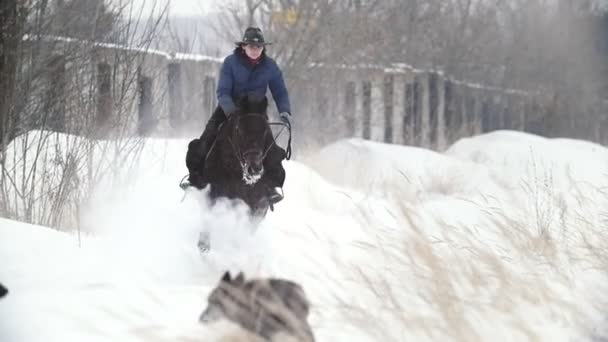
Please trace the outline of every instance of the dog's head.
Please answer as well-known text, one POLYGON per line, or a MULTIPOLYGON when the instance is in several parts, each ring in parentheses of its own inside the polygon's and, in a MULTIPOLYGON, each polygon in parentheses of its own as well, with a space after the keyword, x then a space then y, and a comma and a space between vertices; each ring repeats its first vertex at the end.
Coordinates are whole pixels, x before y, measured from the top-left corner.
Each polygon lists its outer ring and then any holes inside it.
POLYGON ((244 283, 244 277, 242 273, 239 273, 233 280, 229 272, 225 272, 219 283, 211 292, 208 297, 208 303, 207 307, 199 317, 199 321, 203 323, 209 323, 224 318, 229 318, 232 311, 238 310, 239 304, 245 300, 244 293, 240 288, 244 283))
POLYGON ((199 317, 199 322, 208 323, 223 319, 229 320, 265 338, 269 338, 275 334, 281 332, 296 336, 306 336, 306 340, 315 340, 307 338, 312 336, 312 332, 306 321, 309 311, 309 303, 301 286, 291 281, 273 278, 265 279, 253 279, 246 281, 244 275, 240 272, 234 279, 227 271, 221 279, 218 285, 213 289, 208 297, 208 306, 199 317))

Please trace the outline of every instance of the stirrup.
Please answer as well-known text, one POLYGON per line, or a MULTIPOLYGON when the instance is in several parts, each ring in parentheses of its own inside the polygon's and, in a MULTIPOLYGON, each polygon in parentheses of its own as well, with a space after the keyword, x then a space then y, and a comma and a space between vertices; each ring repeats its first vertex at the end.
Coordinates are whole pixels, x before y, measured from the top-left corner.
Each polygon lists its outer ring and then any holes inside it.
POLYGON ((188 187, 192 186, 192 185, 187 178, 188 178, 188 175, 185 175, 180 182, 179 187, 183 190, 185 191, 188 187))
POLYGON ((269 201, 274 204, 279 202, 284 199, 284 195, 277 192, 276 192, 269 196, 269 201))
POLYGON ((186 191, 189 187, 193 187, 200 190, 201 189, 205 188, 209 183, 205 182, 201 184, 199 185, 201 186, 192 183, 187 179, 189 176, 190 175, 185 175, 180 182, 179 186, 182 190, 186 191))

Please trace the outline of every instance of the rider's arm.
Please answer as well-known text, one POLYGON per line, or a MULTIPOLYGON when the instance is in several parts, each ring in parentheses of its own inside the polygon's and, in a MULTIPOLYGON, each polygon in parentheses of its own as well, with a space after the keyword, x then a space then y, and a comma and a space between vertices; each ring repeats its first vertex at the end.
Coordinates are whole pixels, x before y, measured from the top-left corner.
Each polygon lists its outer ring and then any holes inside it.
POLYGON ((227 116, 234 112, 236 108, 232 98, 232 90, 234 81, 230 63, 229 56, 224 61, 220 70, 220 73, 218 81, 217 91, 216 91, 218 102, 224 112, 227 116))
POLYGON ((276 64, 274 64, 274 68, 272 76, 269 82, 269 87, 274 100, 278 109, 279 113, 286 112, 291 114, 290 102, 288 92, 286 88, 282 73, 282 72, 276 64))

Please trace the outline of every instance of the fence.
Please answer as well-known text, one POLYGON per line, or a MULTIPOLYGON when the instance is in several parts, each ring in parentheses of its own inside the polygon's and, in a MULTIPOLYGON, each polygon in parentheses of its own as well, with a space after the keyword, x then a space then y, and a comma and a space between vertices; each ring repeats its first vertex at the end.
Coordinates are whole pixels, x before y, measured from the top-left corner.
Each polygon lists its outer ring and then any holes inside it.
MULTIPOLYGON (((554 100, 542 94, 479 85, 452 79, 434 70, 419 70, 404 64, 398 64, 387 67, 372 65, 329 65, 313 64, 305 74, 298 77, 301 81, 290 87, 296 138, 295 143, 321 145, 343 137, 357 137, 390 143, 405 144, 441 149, 462 137, 502 129, 525 131, 541 135, 555 135, 556 120, 561 120, 554 100)), ((197 55, 174 54, 146 49, 133 49, 115 45, 93 43, 90 62, 92 66, 75 72, 66 65, 64 52, 83 42, 68 39, 55 39, 52 46, 56 56, 52 63, 51 89, 65 91, 65 84, 84 73, 95 79, 95 125, 106 128, 112 122, 120 121, 126 125, 128 134, 163 137, 191 137, 199 134, 216 104, 215 90, 221 59, 197 55), (116 87, 132 73, 136 81, 125 87, 116 87), (131 99, 125 110, 119 110, 117 98, 131 99)), ((74 118, 62 113, 61 105, 51 104, 47 109, 62 119, 56 121, 54 129, 72 132, 74 118)), ((603 120, 599 120, 590 140, 602 141, 603 120)), ((605 106, 597 109, 599 118, 604 118, 605 106)), ((56 90, 48 96, 57 97, 56 90)), ((272 105, 271 114, 276 113, 272 105)))

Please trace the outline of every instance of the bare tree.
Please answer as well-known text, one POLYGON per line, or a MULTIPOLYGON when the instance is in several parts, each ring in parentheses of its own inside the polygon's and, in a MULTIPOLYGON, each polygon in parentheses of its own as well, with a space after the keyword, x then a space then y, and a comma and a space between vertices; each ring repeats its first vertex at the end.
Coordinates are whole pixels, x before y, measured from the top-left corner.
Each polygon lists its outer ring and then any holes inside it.
POLYGON ((51 33, 60 36, 77 38, 98 41, 105 41, 111 39, 109 36, 114 30, 119 20, 119 9, 112 9, 106 4, 104 0, 54 0, 53 5, 52 14, 54 18, 51 24, 51 33))
POLYGON ((145 140, 134 134, 133 109, 136 104, 142 62, 146 59, 147 51, 165 17, 166 8, 162 9, 159 17, 144 17, 127 6, 112 7, 106 2, 51 2, 40 0, 30 2, 23 10, 22 30, 17 32, 12 42, 20 46, 13 58, 12 83, 6 83, 8 91, 20 95, 10 97, 3 106, 2 117, 13 118, 14 124, 4 129, 5 137, 0 154, 0 214, 6 217, 59 228, 78 228, 78 210, 100 183, 109 186, 126 178, 134 167, 145 140), (134 48, 118 48, 114 45, 95 40, 128 44, 134 48), (65 11, 71 11, 70 19, 81 13, 86 20, 68 20, 65 11), (48 33, 64 34, 68 36, 52 35, 48 33))
POLYGON ((18 58, 20 53, 21 43, 25 21, 28 13, 27 3, 15 0, 7 0, 0 3, 0 109, 0 148, 6 145, 9 140, 13 138, 17 120, 15 104, 17 73, 19 67, 18 58))
MULTIPOLYGON (((238 36, 244 27, 252 23, 263 28, 277 44, 269 49, 283 66, 290 87, 295 90, 313 74, 310 65, 327 64, 339 65, 370 64, 389 66, 394 63, 408 63, 418 68, 442 70, 451 77, 498 87, 522 89, 534 93, 543 93, 546 100, 541 100, 543 109, 554 114, 561 112, 570 123, 574 121, 573 113, 589 124, 602 119, 597 110, 605 77, 597 71, 604 69, 605 57, 599 53, 593 40, 600 33, 594 32, 595 18, 608 9, 605 1, 527 0, 500 1, 496 0, 388 0, 384 1, 320 0, 313 1, 259 0, 246 2, 243 6, 230 5, 224 25, 217 30, 229 39, 238 36)), ((569 131, 585 132, 589 129, 568 125, 554 132, 559 135, 569 131)))

